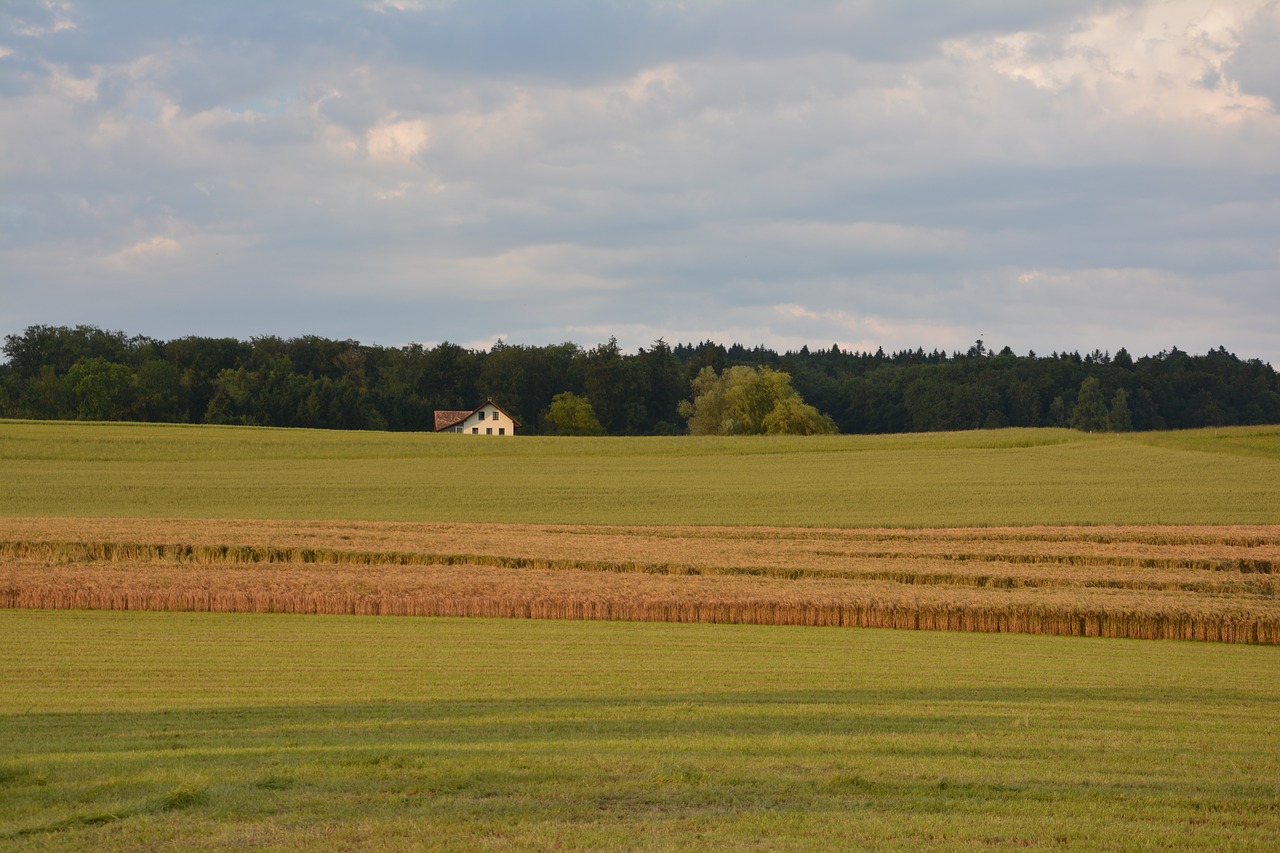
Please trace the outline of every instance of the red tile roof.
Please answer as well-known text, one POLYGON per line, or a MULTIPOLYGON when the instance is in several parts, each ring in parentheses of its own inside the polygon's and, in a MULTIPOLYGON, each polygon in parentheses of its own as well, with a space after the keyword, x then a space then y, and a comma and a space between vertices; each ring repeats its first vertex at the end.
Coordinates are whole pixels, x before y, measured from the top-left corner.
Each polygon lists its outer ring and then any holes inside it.
POLYGON ((467 410, 465 411, 435 411, 434 415, 435 431, 441 431, 457 424, 464 420, 474 412, 474 410, 467 410))

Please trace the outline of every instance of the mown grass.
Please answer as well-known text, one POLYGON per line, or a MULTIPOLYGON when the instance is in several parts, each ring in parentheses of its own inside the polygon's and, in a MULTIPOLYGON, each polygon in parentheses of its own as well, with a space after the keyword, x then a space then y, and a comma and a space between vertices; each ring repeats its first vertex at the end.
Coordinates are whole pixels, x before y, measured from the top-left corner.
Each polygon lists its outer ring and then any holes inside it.
POLYGON ((771 627, 248 615, 0 611, 0 847, 23 850, 391 848, 452 849, 828 849, 837 848, 1274 849, 1280 842, 1280 654, 1269 648, 1066 638, 771 627))
POLYGON ((788 438, 531 438, 485 441, 449 435, 370 433, 159 425, 0 422, 0 516, 95 516, 532 522, 545 523, 833 526, 963 526, 1047 524, 1195 524, 1274 523, 1280 519, 1280 427, 1226 429, 1180 434, 1089 435, 1063 430, 1008 430, 931 435, 788 438))

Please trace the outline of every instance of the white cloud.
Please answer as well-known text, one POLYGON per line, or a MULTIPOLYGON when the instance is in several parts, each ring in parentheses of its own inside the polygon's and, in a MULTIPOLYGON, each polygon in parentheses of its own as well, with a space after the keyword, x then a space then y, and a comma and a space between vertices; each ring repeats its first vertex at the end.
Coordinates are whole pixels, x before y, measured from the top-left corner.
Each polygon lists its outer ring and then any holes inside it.
POLYGON ((87 104, 96 100, 98 95, 99 80, 97 74, 84 77, 76 76, 66 65, 47 65, 49 85, 55 96, 82 104, 87 104))
POLYGON ((13 31, 16 35, 31 38, 37 38, 78 28, 71 16, 73 5, 69 2, 59 2, 55 0, 44 0, 41 4, 47 12, 49 20, 45 23, 39 24, 20 19, 16 21, 13 31))
POLYGON ((1154 2, 1135 8, 1121 8, 1085 19, 1060 39, 1033 32, 1018 32, 988 38, 950 41, 944 48, 954 57, 986 65, 1011 79, 1027 81, 1037 88, 1059 96, 1069 92, 1090 99, 1102 121, 1123 117, 1143 116, 1163 121, 1236 123, 1273 114, 1273 107, 1266 98, 1242 93, 1239 84, 1231 78, 1226 65, 1238 46, 1243 28, 1266 4, 1265 0, 1206 5, 1181 2, 1154 2))
POLYGON ((170 258, 181 253, 183 249, 182 244, 176 239, 162 235, 154 235, 131 244, 106 256, 105 262, 114 266, 131 266, 144 263, 157 258, 170 258))
POLYGON ((410 164, 418 154, 428 147, 431 136, 429 127, 426 121, 419 119, 401 121, 397 115, 392 115, 367 132, 365 143, 367 153, 371 159, 402 164, 410 164))

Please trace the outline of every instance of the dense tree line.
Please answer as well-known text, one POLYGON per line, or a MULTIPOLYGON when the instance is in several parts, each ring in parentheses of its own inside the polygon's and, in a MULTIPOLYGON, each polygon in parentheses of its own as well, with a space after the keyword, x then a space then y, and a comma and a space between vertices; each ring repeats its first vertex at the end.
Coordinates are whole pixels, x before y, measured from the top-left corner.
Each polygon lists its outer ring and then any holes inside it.
POLYGON ((1177 349, 1135 359, 1127 351, 1018 356, 1007 348, 992 353, 981 340, 964 352, 808 350, 780 354, 765 348, 711 343, 669 345, 661 339, 633 353, 622 351, 615 340, 587 349, 572 343, 543 346, 498 344, 489 350, 470 350, 456 345, 385 347, 315 337, 238 339, 187 337, 166 341, 92 327, 34 326, 6 338, 0 373, 0 416, 17 418, 160 421, 360 429, 428 430, 436 409, 470 409, 490 396, 523 423, 522 432, 602 432, 618 435, 683 433, 688 429, 679 404, 696 396, 695 381, 741 366, 786 373, 799 397, 847 433, 934 431, 1013 426, 1070 426, 1091 430, 1139 430, 1280 422, 1280 376, 1268 363, 1241 359, 1221 348, 1196 356, 1177 349))

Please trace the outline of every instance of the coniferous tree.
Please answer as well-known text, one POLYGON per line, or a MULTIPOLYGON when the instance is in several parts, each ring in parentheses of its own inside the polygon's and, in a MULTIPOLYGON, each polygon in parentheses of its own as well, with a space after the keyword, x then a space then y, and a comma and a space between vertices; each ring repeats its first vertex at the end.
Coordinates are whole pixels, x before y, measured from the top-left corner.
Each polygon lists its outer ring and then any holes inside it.
MULTIPOLYGON (((465 409, 490 396, 524 421, 524 431, 535 434, 557 391, 585 395, 610 434, 673 434, 687 430, 676 410, 680 400, 696 396, 695 379, 704 366, 721 378, 727 368, 768 369, 789 375, 791 389, 819 412, 833 415, 841 432, 878 433, 1049 425, 1095 429, 1181 429, 1217 425, 1280 423, 1280 373, 1262 360, 1241 360, 1222 347, 1196 357, 1177 348, 1134 360, 1126 349, 1020 357, 1009 348, 976 343, 968 352, 908 350, 892 353, 804 347, 781 355, 763 346, 656 342, 631 354, 613 340, 587 351, 573 343, 545 346, 495 345, 489 352, 448 344, 388 348, 319 337, 238 339, 190 337, 166 341, 91 327, 32 326, 20 334, 6 335, 0 362, 0 414, 7 417, 246 423, 333 428, 430 430, 435 409, 465 409), (1084 385, 1089 378, 1096 382, 1098 399, 1084 385)), ((735 430, 756 431, 765 421, 742 388, 735 430)))

